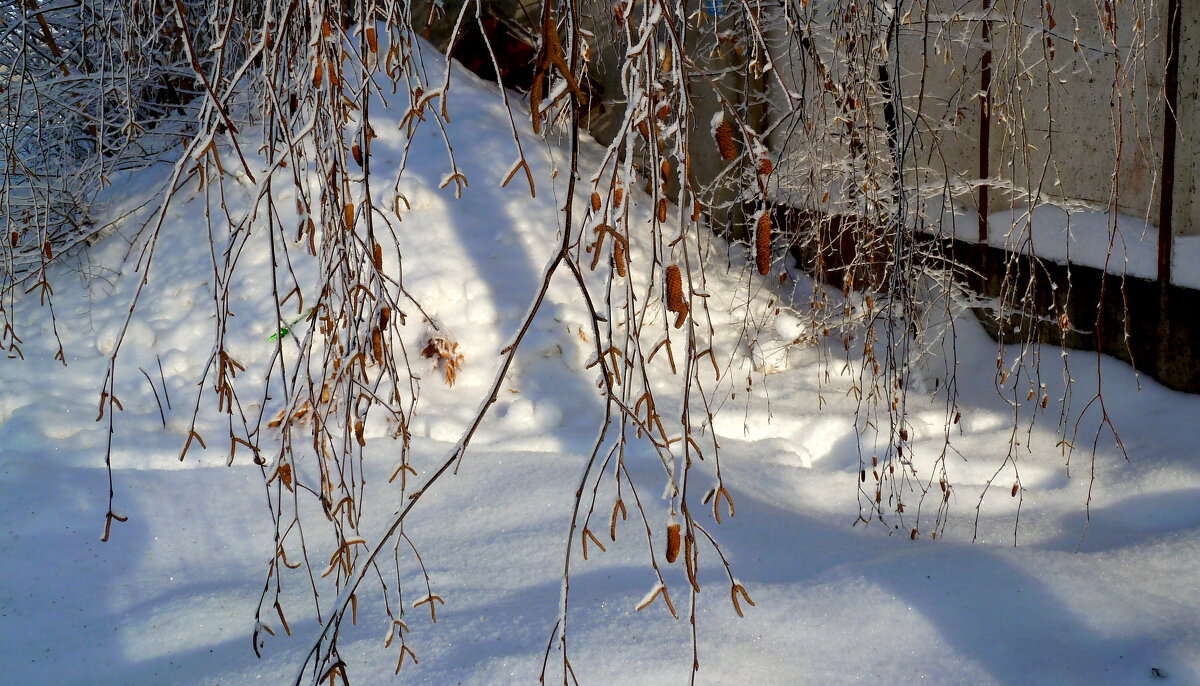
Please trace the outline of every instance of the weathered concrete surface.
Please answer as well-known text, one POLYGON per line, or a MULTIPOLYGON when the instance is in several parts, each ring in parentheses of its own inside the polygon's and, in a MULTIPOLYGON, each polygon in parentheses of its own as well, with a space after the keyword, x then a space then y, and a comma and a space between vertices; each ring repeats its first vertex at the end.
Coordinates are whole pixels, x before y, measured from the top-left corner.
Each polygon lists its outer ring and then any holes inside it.
MULTIPOLYGON (((934 191, 948 185, 960 206, 978 209, 978 183, 990 179, 988 212, 1049 202, 1080 202, 1154 220, 1158 219, 1164 113, 1165 15, 1169 0, 1115 3, 1111 18, 1100 16, 1094 0, 1058 0, 1048 3, 1019 0, 927 0, 903 18, 897 37, 901 93, 910 143, 906 184, 934 191), (985 51, 990 51, 992 76, 987 176, 980 174, 981 66, 985 51), (985 21, 991 30, 990 41, 982 39, 985 21)), ((1181 0, 1183 12, 1173 235, 1200 235, 1200 2, 1181 0)), ((801 180, 830 162, 795 144, 797 128, 785 122, 772 137, 772 150, 799 149, 784 154, 781 173, 801 180)), ((774 36, 783 56, 779 70, 811 101, 821 101, 811 81, 801 86, 800 52, 777 30, 774 36)), ((781 90, 768 84, 774 108, 769 117, 788 119, 781 90)), ((821 25, 836 3, 814 0, 808 5, 821 25)), ((826 146, 831 158, 838 152, 837 144, 826 146)), ((822 211, 845 211, 817 206, 822 211)))
POLYGON ((1177 143, 1175 174, 1176 182, 1173 219, 1176 235, 1200 235, 1200 4, 1193 0, 1181 0, 1182 20, 1180 59, 1180 76, 1178 108, 1179 132, 1177 143))

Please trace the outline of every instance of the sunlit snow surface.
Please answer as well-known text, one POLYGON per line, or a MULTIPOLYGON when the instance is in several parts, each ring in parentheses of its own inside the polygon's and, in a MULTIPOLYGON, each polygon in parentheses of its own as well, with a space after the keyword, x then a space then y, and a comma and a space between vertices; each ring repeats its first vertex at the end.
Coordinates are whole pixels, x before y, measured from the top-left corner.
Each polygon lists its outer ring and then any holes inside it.
MULTIPOLYGON (((1154 223, 1125 214, 1100 211, 1090 207, 1075 206, 1068 209, 1047 204, 1030 211, 1027 206, 1016 205, 989 214, 987 244, 1020 254, 1029 254, 1060 264, 1074 264, 1104 270, 1111 274, 1154 280, 1158 278, 1158 231, 1154 223)), ((1200 263, 1200 236, 1175 236, 1172 242, 1172 283, 1185 288, 1200 289, 1200 270, 1194 267, 1200 263)), ((978 235, 978 213, 945 211, 944 205, 933 233, 975 242, 978 235)), ((929 207, 938 207, 937 203, 929 203, 929 207)))
MULTIPOLYGON (((971 543, 978 493, 1002 462, 1012 436, 1012 411, 994 388, 996 350, 970 318, 957 322, 958 379, 964 411, 948 468, 956 488, 945 538, 912 540, 877 524, 854 527, 859 461, 850 384, 835 353, 825 380, 817 348, 787 345, 802 329, 799 319, 785 318, 748 341, 739 339, 749 278, 734 248, 734 269, 710 277, 712 298, 736 299, 718 341, 738 376, 768 365, 775 372, 724 403, 718 423, 725 476, 738 510, 720 526, 701 512, 757 606, 738 619, 710 554, 698 598, 699 684, 1127 684, 1148 682, 1157 668, 1173 683, 1200 683, 1200 398, 1167 391, 1108 358, 1100 360, 1109 412, 1128 449, 1128 462, 1101 431, 1095 458, 1090 525, 1082 541, 1096 413, 1084 417, 1069 479, 1055 431, 1059 409, 1054 400, 1030 433, 1017 432, 1024 498, 1015 548, 1011 467, 982 505, 977 542, 971 543)), ((128 248, 119 234, 92 249, 89 287, 63 271, 54 303, 69 366, 53 362, 48 328, 21 331, 26 359, 0 362, 0 634, 4 684, 284 684, 292 679, 318 628, 297 578, 288 608, 293 636, 269 638, 261 661, 251 651, 253 613, 274 544, 261 473, 243 454, 226 468, 227 446, 215 439, 178 462, 200 371, 211 350, 211 261, 200 199, 170 210, 139 315, 126 338, 118 393, 124 406, 114 438, 116 507, 130 518, 100 543, 108 484, 103 467, 104 424, 95 422, 104 365, 138 276, 106 272, 128 248), (171 398, 165 429, 142 367, 157 382, 160 359, 171 398)), ((571 500, 602 413, 581 330, 591 327, 567 277, 555 285, 461 471, 434 487, 409 526, 444 604, 434 625, 420 611, 409 613, 410 643, 421 662, 392 677, 396 650, 383 651, 386 627, 377 593, 363 593, 358 627, 346 627, 340 651, 356 684, 535 684, 558 609, 563 551, 571 500)), ((516 155, 497 92, 456 71, 449 132, 470 183, 461 201, 439 186, 448 169, 440 137, 431 126, 419 132, 401 188, 411 206, 400 226, 408 288, 452 330, 468 361, 453 390, 443 387, 429 366, 414 430, 415 463, 420 471, 440 461, 473 412, 553 250, 565 185, 549 176, 568 159, 560 146, 527 143, 539 194, 531 200, 519 174, 507 190, 498 187, 516 155)), ((583 684, 686 684, 691 663, 690 628, 657 602, 639 613, 634 608, 655 584, 634 517, 607 551, 576 562, 572 586, 572 666, 583 684)), ((249 242, 229 345, 252 377, 266 369, 274 324, 265 243, 249 242)), ((377 503, 363 529, 375 531, 394 508, 385 483, 396 447, 377 426, 368 443, 368 496, 377 503)), ((912 400, 913 441, 919 469, 928 471, 941 440, 944 408, 912 400)), ((1096 355, 1071 353, 1076 414, 1095 392, 1096 355)), ((805 302, 810 285, 795 274, 785 292, 754 279, 752 313, 765 312, 772 297, 805 302)), ((402 142, 396 127, 376 119, 375 172, 398 164, 402 142)), ((163 175, 155 171, 125 181, 113 203, 143 201, 163 175)), ((636 478, 661 484, 661 465, 649 453, 629 464, 636 478)), ((1043 366, 1051 399, 1062 393, 1057 349, 1043 366)), ((665 564, 677 608, 686 608, 684 570, 665 564)), ((642 495, 652 522, 666 522, 666 506, 653 491, 642 495)), ((222 417, 202 411, 200 434, 223 436, 222 417)), ((33 302, 25 302, 22 320, 36 323, 33 302)))

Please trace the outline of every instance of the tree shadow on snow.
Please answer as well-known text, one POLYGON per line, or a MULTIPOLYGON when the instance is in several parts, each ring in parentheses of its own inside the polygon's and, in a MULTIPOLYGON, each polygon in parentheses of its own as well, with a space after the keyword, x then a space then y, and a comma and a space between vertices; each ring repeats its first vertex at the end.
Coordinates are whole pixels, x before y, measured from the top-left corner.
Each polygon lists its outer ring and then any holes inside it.
MULTIPOLYGON (((1044 582, 1019 566, 1020 560, 1046 554, 1039 551, 950 542, 909 541, 907 536, 880 537, 877 529, 834 525, 777 506, 744 489, 731 489, 738 504, 737 517, 722 537, 737 573, 752 594, 755 584, 791 584, 816 593, 823 583, 862 580, 886 590, 937 628, 939 644, 926 646, 931 655, 952 652, 973 662, 1000 683, 1076 684, 1135 683, 1149 679, 1151 667, 1162 667, 1167 673, 1187 671, 1169 656, 1170 645, 1160 637, 1145 635, 1108 635, 1054 593, 1044 582)), ((866 605, 858 610, 869 619, 877 610, 866 605)), ((861 650, 875 652, 878 647, 866 643, 861 650)))
MULTIPOLYGON (((472 287, 485 292, 477 296, 468 291, 465 302, 453 306, 464 308, 469 318, 477 311, 485 312, 478 326, 498 329, 502 346, 510 340, 540 288, 545 264, 557 248, 560 214, 547 205, 546 197, 554 197, 548 187, 538 187, 538 199, 530 199, 521 174, 506 188, 500 188, 497 176, 505 170, 483 167, 487 160, 517 155, 507 131, 486 132, 499 122, 492 113, 460 112, 450 134, 476 126, 475 139, 459 141, 471 144, 472 155, 458 158, 470 182, 459 199, 452 196, 453 184, 437 192, 444 203, 445 220, 457 242, 441 248, 455 251, 469 264, 462 271, 462 279, 478 274, 472 287), (493 311, 497 321, 487 321, 493 311)), ((575 292, 576 286, 566 264, 560 264, 551 289, 518 350, 506 384, 520 393, 503 395, 501 400, 528 401, 539 414, 534 426, 549 433, 574 433, 556 430, 559 423, 576 427, 596 424, 602 415, 602 397, 588 379, 592 376, 579 370, 566 358, 575 357, 581 344, 591 354, 592 342, 591 320, 581 300, 557 303, 554 292, 575 292), (547 421, 545 410, 554 407, 547 421)), ((430 135, 432 129, 414 139, 414 155, 445 155, 440 137, 430 135)), ((485 365, 490 373, 502 360, 498 345, 496 350, 467 350, 467 365, 485 365)), ((435 189, 442 181, 426 173, 423 166, 414 166, 405 172, 406 178, 418 178, 427 189, 435 189)), ((546 166, 540 145, 525 151, 536 177, 546 166)), ((498 418, 507 410, 503 403, 490 413, 498 418)))
POLYGON ((1200 529, 1200 489, 1179 489, 1172 491, 1133 495, 1109 504, 1092 505, 1089 523, 1082 512, 1067 515, 1061 524, 1062 534, 1040 543, 1035 547, 1055 550, 1089 552, 1108 552, 1130 547, 1151 545, 1179 531, 1200 529))

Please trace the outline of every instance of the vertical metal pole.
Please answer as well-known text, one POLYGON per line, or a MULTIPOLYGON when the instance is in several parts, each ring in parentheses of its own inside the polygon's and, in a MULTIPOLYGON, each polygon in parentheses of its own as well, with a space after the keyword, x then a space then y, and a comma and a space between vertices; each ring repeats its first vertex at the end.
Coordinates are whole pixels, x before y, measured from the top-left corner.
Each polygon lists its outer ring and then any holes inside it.
MULTIPOLYGON (((984 50, 981 61, 981 90, 983 94, 980 106, 979 155, 979 176, 981 181, 978 198, 978 210, 979 216, 978 239, 980 243, 986 243, 988 238, 989 186, 984 180, 990 176, 989 151, 990 147, 992 59, 990 20, 985 16, 982 26, 982 39, 984 43, 984 50)), ((986 15, 991 5, 991 0, 983 0, 983 10, 986 15)))
POLYGON ((1181 0, 1168 0, 1167 53, 1164 86, 1165 93, 1158 240, 1158 281, 1163 288, 1171 283, 1171 261, 1173 230, 1173 198, 1174 194, 1179 76, 1179 55, 1181 36, 1181 0))

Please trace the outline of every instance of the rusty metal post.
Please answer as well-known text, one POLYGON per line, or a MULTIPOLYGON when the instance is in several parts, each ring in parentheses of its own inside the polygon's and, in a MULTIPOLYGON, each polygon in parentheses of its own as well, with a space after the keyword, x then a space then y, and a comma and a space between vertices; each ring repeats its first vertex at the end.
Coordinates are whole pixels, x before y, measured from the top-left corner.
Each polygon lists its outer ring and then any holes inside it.
POLYGON ((978 202, 979 223, 978 236, 979 243, 986 243, 988 237, 989 185, 982 181, 990 176, 989 148, 990 149, 992 59, 990 20, 986 17, 991 5, 991 0, 983 0, 983 8, 985 15, 982 25, 982 39, 985 45, 981 61, 981 90, 983 94, 980 106, 979 155, 979 174, 981 182, 979 189, 978 202))
POLYGON ((1179 86, 1179 55, 1182 25, 1180 0, 1169 0, 1168 9, 1166 59, 1164 85, 1164 119, 1158 236, 1158 253, 1157 274, 1159 283, 1165 288, 1171 281, 1171 265, 1173 232, 1173 223, 1178 94, 1179 86))

